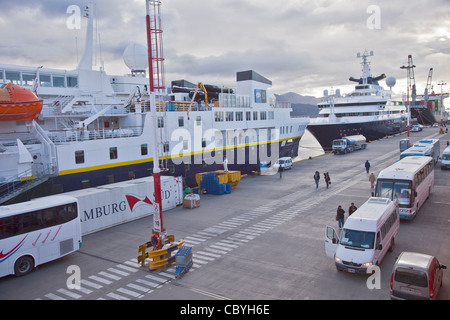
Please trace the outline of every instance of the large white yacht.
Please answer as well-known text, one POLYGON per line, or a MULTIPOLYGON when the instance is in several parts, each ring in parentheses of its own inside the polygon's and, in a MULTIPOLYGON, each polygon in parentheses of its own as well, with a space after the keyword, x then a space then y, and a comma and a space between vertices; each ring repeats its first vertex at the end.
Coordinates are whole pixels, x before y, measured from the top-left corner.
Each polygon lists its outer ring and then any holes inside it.
MULTIPOLYGON (((325 151, 331 150, 332 140, 346 136, 360 134, 364 135, 369 141, 377 139, 406 130, 407 116, 406 109, 402 101, 396 101, 391 98, 392 91, 384 89, 379 83, 379 81, 386 78, 385 74, 375 77, 372 76, 368 59, 369 56, 373 56, 373 52, 365 52, 357 56, 362 59, 362 76, 359 78, 350 77, 350 81, 357 82, 354 91, 346 95, 342 96, 337 89, 336 92, 326 93, 322 101, 318 103, 319 113, 319 117, 311 119, 308 129, 315 137, 325 151)), ((395 79, 391 77, 387 79, 389 87, 395 85, 395 79)))

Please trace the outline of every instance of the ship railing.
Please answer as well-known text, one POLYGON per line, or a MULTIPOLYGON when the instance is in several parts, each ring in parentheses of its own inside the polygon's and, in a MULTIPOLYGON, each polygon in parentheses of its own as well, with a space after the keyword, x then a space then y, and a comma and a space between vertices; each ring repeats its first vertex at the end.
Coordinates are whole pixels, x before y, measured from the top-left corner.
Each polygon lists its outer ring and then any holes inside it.
POLYGON ((277 101, 273 107, 276 108, 291 108, 291 104, 292 103, 288 102, 277 101))
POLYGON ((53 130, 47 131, 48 137, 55 143, 59 143, 76 142, 90 140, 98 140, 119 138, 132 137, 140 136, 143 131, 143 126, 136 126, 132 127, 120 127, 114 128, 92 129, 75 129, 53 130))
MULTIPOLYGON (((95 129, 89 130, 73 129, 45 130, 46 134, 51 141, 56 144, 89 140, 98 140, 131 137, 141 136, 143 131, 143 126, 132 127, 95 129)), ((25 145, 32 144, 36 144, 41 141, 29 131, 24 131, 22 132, 13 132, 0 134, 0 140, 5 147, 17 145, 17 139, 20 139, 25 145)))

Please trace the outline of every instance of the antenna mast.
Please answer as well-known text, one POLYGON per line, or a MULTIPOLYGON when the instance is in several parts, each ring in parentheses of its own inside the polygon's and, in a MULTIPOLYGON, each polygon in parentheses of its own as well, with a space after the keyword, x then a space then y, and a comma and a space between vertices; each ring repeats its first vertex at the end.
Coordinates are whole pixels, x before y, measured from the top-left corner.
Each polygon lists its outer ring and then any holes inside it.
POLYGON ((164 84, 164 62, 162 46, 161 12, 160 10, 161 2, 154 0, 146 0, 146 14, 147 38, 148 54, 149 76, 149 88, 151 115, 153 119, 152 146, 153 148, 153 173, 155 197, 154 202, 153 227, 154 232, 158 234, 164 232, 162 210, 161 183, 159 161, 159 156, 157 140, 157 126, 156 97, 156 93, 163 94, 164 84))
POLYGON ((163 93, 165 86, 165 79, 164 60, 162 35, 163 33, 161 21, 162 21, 161 12, 161 1, 155 0, 147 0, 147 30, 149 62, 150 90, 152 92, 163 93))

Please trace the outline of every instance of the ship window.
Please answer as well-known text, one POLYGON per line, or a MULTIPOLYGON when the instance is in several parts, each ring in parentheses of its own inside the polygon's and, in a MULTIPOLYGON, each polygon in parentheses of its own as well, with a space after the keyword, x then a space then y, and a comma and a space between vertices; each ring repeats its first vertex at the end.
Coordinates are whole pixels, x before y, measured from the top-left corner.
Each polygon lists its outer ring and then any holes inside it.
POLYGON ((141 155, 143 155, 143 156, 148 154, 148 148, 147 144, 141 144, 141 155))
POLYGON ((77 87, 78 85, 78 78, 75 76, 67 76, 67 86, 73 88, 73 87, 77 87))
POLYGON ((269 111, 268 116, 269 116, 269 120, 273 120, 274 118, 274 111, 269 111))
POLYGON ((163 145, 163 152, 169 152, 169 142, 165 142, 163 145))
POLYGON ((106 178, 106 184, 111 184, 115 182, 114 179, 114 175, 107 175, 106 178))
POLYGON ((184 118, 183 116, 179 116, 178 119, 178 126, 180 127, 184 127, 184 118))
POLYGON ((232 112, 226 112, 226 121, 233 121, 234 119, 234 113, 232 112))
POLYGON ((109 147, 110 157, 111 160, 116 159, 118 158, 117 147, 111 147, 110 149, 109 147))
POLYGON ((255 111, 253 113, 253 120, 258 120, 258 113, 259 112, 255 111))
POLYGON ((236 112, 236 121, 243 121, 243 112, 236 112))
POLYGON ((215 121, 216 122, 222 122, 224 118, 223 113, 224 112, 216 112, 214 113, 215 121))
POLYGON ((157 118, 158 128, 164 128, 164 119, 163 117, 159 117, 157 118))
POLYGON ((82 180, 81 183, 81 188, 83 189, 90 188, 91 186, 90 180, 88 179, 84 179, 86 180, 82 180))
POLYGON ((77 164, 81 164, 85 162, 84 155, 84 151, 82 150, 77 150, 79 151, 75 151, 75 163, 77 164))
POLYGON ((196 123, 199 127, 201 124, 201 116, 197 116, 196 119, 196 123))
POLYGON ((261 111, 263 112, 260 112, 260 120, 266 120, 267 119, 267 115, 265 111, 261 111))
POLYGON ((129 171, 128 174, 128 180, 134 180, 136 177, 136 175, 134 171, 129 171))
POLYGON ((33 83, 36 77, 36 74, 24 73, 22 75, 22 85, 27 86, 32 86, 33 83))
POLYGON ((65 79, 64 81, 65 77, 63 76, 57 76, 53 75, 52 78, 53 76, 53 86, 56 87, 65 87, 65 79))
POLYGON ((251 113, 252 112, 248 111, 246 113, 246 120, 249 121, 251 120, 251 113))
POLYGON ((202 138, 202 148, 205 148, 206 146, 206 138, 202 138))
POLYGON ((13 83, 17 85, 20 85, 20 73, 18 72, 10 71, 6 71, 5 74, 6 78, 6 82, 9 83, 9 82, 13 83))
POLYGON ((39 77, 39 85, 42 87, 51 87, 51 76, 49 75, 44 74, 40 74, 39 77))

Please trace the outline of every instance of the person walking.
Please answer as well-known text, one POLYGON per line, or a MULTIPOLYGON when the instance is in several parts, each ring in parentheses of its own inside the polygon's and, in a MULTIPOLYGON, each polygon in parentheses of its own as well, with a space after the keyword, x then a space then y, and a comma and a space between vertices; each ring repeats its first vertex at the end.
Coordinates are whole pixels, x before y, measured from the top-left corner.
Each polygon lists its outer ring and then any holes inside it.
POLYGON ((345 212, 340 204, 337 209, 336 220, 338 221, 339 229, 340 230, 341 230, 344 224, 344 218, 345 212))
POLYGON ((316 189, 317 189, 319 185, 320 175, 320 174, 317 170, 314 175, 315 185, 316 183, 316 189))
POLYGON ((329 174, 327 171, 325 174, 324 172, 324 181, 325 179, 327 190, 328 188, 330 183, 330 179, 329 174))
POLYGON ((369 173, 370 165, 369 161, 367 159, 365 163, 366 172, 369 173))
POLYGON ((278 171, 279 169, 279 176, 281 180, 282 177, 282 173, 284 170, 284 169, 280 164, 278 171))
POLYGON ((357 208, 353 202, 352 202, 350 207, 349 208, 349 216, 351 216, 357 209, 357 208))
POLYGON ((374 196, 375 192, 374 194, 375 186, 376 178, 373 172, 372 172, 369 177, 369 180, 371 184, 371 195, 374 196))

